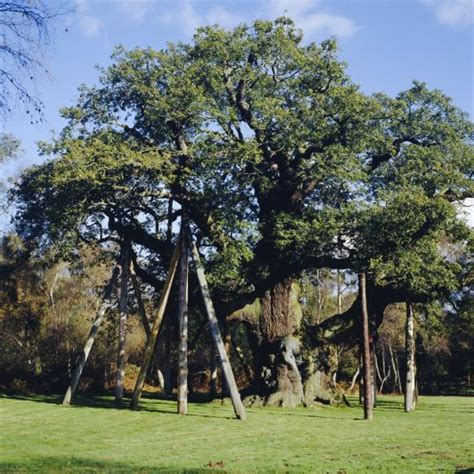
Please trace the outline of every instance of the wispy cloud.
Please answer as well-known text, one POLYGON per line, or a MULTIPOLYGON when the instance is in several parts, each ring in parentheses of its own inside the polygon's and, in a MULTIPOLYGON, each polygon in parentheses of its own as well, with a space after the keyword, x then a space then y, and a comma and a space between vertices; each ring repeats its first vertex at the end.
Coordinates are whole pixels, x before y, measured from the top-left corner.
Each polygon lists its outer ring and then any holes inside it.
POLYGON ((470 25, 474 23, 474 0, 420 0, 433 9, 438 20, 442 24, 454 27, 461 27, 470 25))
POLYGON ((127 17, 133 21, 141 22, 152 12, 157 3, 152 0, 117 0, 118 7, 127 17))
POLYGON ((344 16, 327 12, 321 10, 322 6, 320 0, 270 0, 268 4, 268 11, 271 17, 286 15, 294 19, 297 25, 309 36, 316 34, 321 35, 335 35, 341 37, 348 37, 354 35, 358 29, 354 21, 344 16))
POLYGON ((158 20, 163 23, 169 25, 175 25, 183 29, 186 34, 192 35, 197 27, 201 26, 217 24, 228 29, 250 18, 241 14, 219 5, 211 6, 206 9, 204 5, 191 0, 181 0, 174 3, 174 5, 168 4, 167 8, 158 14, 158 20))
POLYGON ((96 37, 104 27, 103 22, 96 16, 91 13, 89 3, 88 5, 87 0, 75 0, 76 10, 78 18, 79 24, 80 29, 83 34, 88 37, 96 37))
POLYGON ((205 3, 194 0, 179 0, 172 5, 168 3, 166 8, 158 14, 159 21, 169 25, 174 24, 185 29, 187 34, 191 34, 197 26, 216 24, 228 28, 245 21, 249 22, 257 18, 274 18, 285 15, 294 19, 298 27, 302 28, 307 36, 311 37, 317 34, 321 36, 335 35, 341 37, 352 36, 358 29, 354 21, 344 16, 331 13, 322 9, 322 2, 318 0, 269 0, 259 3, 248 2, 243 5, 247 7, 255 5, 255 8, 240 9, 236 8, 232 9, 223 2, 214 4, 205 3))

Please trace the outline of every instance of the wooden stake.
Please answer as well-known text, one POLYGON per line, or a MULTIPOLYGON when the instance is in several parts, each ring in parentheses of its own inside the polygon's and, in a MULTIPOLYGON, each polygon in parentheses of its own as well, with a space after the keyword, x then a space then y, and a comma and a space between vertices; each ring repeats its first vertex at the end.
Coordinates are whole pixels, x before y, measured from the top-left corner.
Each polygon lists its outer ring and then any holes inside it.
POLYGON ((135 295, 137 302, 139 315, 147 338, 148 339, 150 338, 151 334, 150 324, 146 315, 145 305, 141 296, 139 283, 136 275, 135 266, 135 262, 130 269, 130 274, 135 295))
POLYGON ((111 297, 112 299, 113 290, 116 285, 120 271, 120 266, 116 265, 113 270, 111 278, 104 290, 101 304, 97 312, 87 340, 76 366, 69 386, 63 400, 63 405, 70 405, 74 393, 76 389, 86 362, 96 337, 99 328, 106 312, 112 305, 111 297))
POLYGON ((217 319, 207 284, 203 267, 200 258, 198 250, 194 242, 192 242, 192 255, 195 266, 199 284, 209 321, 211 336, 217 352, 222 371, 228 385, 236 417, 241 420, 245 420, 246 416, 245 409, 242 403, 235 380, 219 329, 217 319))
POLYGON ((178 400, 177 410, 179 414, 183 415, 187 414, 187 404, 188 386, 187 382, 188 374, 188 363, 187 359, 188 343, 188 252, 187 239, 185 229, 185 224, 183 224, 182 229, 180 243, 180 262, 178 298, 179 343, 178 350, 178 368, 177 391, 177 402, 178 400))
POLYGON ((412 304, 408 301, 406 304, 406 313, 407 317, 406 322, 405 355, 406 359, 406 377, 405 381, 404 404, 405 412, 410 412, 414 410, 415 406, 415 347, 414 324, 414 317, 412 304))
POLYGON ((125 370, 126 358, 126 354, 125 350, 126 346, 127 321, 128 311, 128 286, 130 267, 130 241, 126 240, 123 244, 123 252, 121 278, 119 308, 119 327, 118 344, 117 367, 116 379, 115 398, 115 402, 121 402, 123 398, 123 385, 125 370))
POLYGON ((151 330, 151 336, 147 341, 144 358, 135 386, 130 405, 133 409, 137 408, 138 402, 140 398, 145 380, 151 360, 153 356, 156 341, 166 306, 177 266, 178 261, 180 254, 180 248, 179 239, 174 251, 170 264, 167 277, 160 300, 158 308, 157 315, 151 330))
POLYGON ((362 330, 363 363, 364 384, 363 382, 364 395, 363 399, 364 405, 364 419, 372 420, 373 416, 372 407, 373 407, 372 396, 371 365, 369 333, 369 326, 366 289, 366 277, 365 273, 359 273, 359 287, 361 302, 362 330))

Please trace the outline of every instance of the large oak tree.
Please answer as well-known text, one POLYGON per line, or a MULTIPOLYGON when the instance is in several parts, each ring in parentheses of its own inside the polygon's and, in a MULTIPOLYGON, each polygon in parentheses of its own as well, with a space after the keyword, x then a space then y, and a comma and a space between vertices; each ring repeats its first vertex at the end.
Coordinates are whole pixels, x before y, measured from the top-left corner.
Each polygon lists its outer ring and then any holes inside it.
POLYGON ((223 318, 236 312, 249 328, 256 378, 252 390, 268 403, 294 405, 315 398, 316 370, 324 364, 311 362, 316 348, 328 343, 350 343, 358 340, 358 298, 347 312, 304 330, 306 351, 299 360, 301 325, 291 300, 293 284, 302 271, 323 268, 368 272, 368 299, 373 331, 381 323, 385 306, 396 301, 439 299, 455 287, 458 264, 443 257, 437 243, 443 238, 456 243, 470 237, 452 204, 472 194, 472 125, 444 94, 417 83, 394 99, 383 95, 367 96, 351 81, 337 57, 335 41, 306 45, 291 20, 282 17, 274 22, 260 21, 228 31, 215 26, 199 29, 191 44, 173 44, 163 51, 117 48, 97 87, 83 87, 77 106, 62 111, 69 123, 57 141, 42 148, 54 158, 24 174, 16 190, 19 212, 17 222, 20 233, 43 244, 73 249, 77 238, 103 240, 130 237, 141 269, 140 276, 159 290, 171 249, 170 232, 182 209, 186 209, 206 262, 218 314, 223 318), (258 311, 245 311, 249 303, 258 304, 258 311))

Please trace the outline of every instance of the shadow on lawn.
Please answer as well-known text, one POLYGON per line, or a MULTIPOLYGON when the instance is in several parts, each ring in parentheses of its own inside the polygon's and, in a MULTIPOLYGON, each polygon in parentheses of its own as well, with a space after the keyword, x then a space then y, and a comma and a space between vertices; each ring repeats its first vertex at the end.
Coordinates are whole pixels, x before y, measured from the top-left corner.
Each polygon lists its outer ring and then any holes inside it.
MULTIPOLYGON (((76 409, 84 407, 93 408, 117 410, 129 410, 129 399, 124 399, 123 403, 116 403, 114 399, 109 396, 97 395, 82 395, 80 394, 75 396, 72 404, 64 409, 76 409)), ((138 408, 133 412, 150 412, 163 414, 176 415, 176 408, 172 400, 166 399, 164 397, 156 398, 144 397, 138 408)), ((0 394, 0 398, 11 399, 58 405, 62 405, 63 395, 28 395, 0 394)), ((226 406, 209 403, 205 409, 221 410, 221 414, 189 413, 185 416, 195 417, 225 419, 231 419, 235 418, 233 414, 229 414, 226 406)), ((199 411, 201 407, 197 403, 196 407, 199 411)))
POLYGON ((160 472, 175 473, 173 472, 188 473, 212 472, 217 470, 206 467, 189 469, 180 469, 164 466, 141 466, 133 465, 121 462, 104 460, 102 461, 71 457, 45 457, 32 458, 23 463, 16 463, 0 462, 0 472, 5 473, 9 473, 30 472, 34 469, 34 472, 97 472, 101 471, 106 472, 142 472, 147 473, 160 472))

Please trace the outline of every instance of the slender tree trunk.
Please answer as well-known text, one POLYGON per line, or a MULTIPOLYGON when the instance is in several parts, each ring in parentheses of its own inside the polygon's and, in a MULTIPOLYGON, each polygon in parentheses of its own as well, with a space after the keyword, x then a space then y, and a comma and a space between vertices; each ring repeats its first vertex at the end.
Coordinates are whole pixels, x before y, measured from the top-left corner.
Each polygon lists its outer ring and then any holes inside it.
POLYGON ((216 361, 217 355, 214 345, 211 350, 210 371, 211 372, 210 387, 211 394, 214 398, 217 394, 217 365, 216 361))
POLYGON ((97 312, 96 317, 92 326, 87 340, 76 366, 69 386, 63 400, 63 405, 69 405, 76 389, 86 362, 94 342, 101 323, 106 312, 112 305, 112 298, 113 290, 117 282, 120 271, 120 267, 116 265, 112 273, 111 279, 104 290, 101 303, 97 312))
POLYGON ((125 372, 126 358, 126 340, 127 326, 128 304, 128 284, 130 268, 130 241, 126 240, 123 245, 123 251, 120 294, 119 311, 119 324, 118 345, 117 368, 116 378, 115 399, 116 402, 121 402, 123 398, 123 385, 125 372))
POLYGON ((337 271, 337 298, 338 314, 342 314, 342 299, 341 276, 339 268, 337 271))
POLYGON ((355 372, 351 382, 351 384, 349 388, 349 392, 353 392, 351 391, 353 390, 357 380, 359 376, 360 370, 360 364, 358 364, 356 372, 355 372))
POLYGON ((155 346, 158 334, 166 307, 169 295, 176 270, 177 265, 180 254, 180 245, 178 241, 173 254, 167 276, 158 307, 157 314, 151 330, 151 337, 147 340, 147 344, 145 350, 144 358, 135 386, 134 391, 130 405, 130 407, 134 409, 138 407, 138 402, 141 396, 146 376, 155 350, 155 346))
POLYGON ((180 243, 181 252, 179 268, 178 312, 179 330, 178 367, 178 375, 177 388, 178 386, 177 399, 178 403, 177 408, 179 414, 183 415, 187 414, 188 379, 188 363, 187 359, 188 345, 188 249, 186 227, 185 221, 182 225, 182 229, 180 243))
POLYGON ((194 242, 192 244, 192 254, 198 280, 209 321, 209 326, 212 339, 218 356, 222 371, 228 385, 236 417, 241 420, 245 420, 246 416, 245 409, 242 403, 231 367, 220 332, 217 319, 212 301, 210 295, 202 264, 200 258, 198 250, 194 242))
POLYGON ((405 412, 412 412, 415 408, 415 341, 414 318, 412 303, 408 302, 406 304, 406 315, 407 313, 406 326, 405 353, 406 361, 406 370, 405 389, 404 402, 405 412))
POLYGON ((370 337, 370 345, 371 367, 371 382, 372 380, 371 386, 372 394, 371 401, 374 409, 377 405, 377 398, 376 363, 376 349, 374 337, 370 337))
MULTIPOLYGON (((224 327, 224 336, 223 338, 224 342, 224 346, 227 356, 230 361, 231 353, 231 337, 228 326, 227 321, 224 321, 223 325, 224 327)), ((222 401, 226 396, 227 398, 230 394, 229 388, 226 382, 225 377, 221 377, 221 395, 222 401)))
POLYGON ((372 396, 372 380, 371 373, 372 365, 370 353, 369 330, 368 310, 367 306, 366 285, 366 276, 364 272, 359 275, 359 289, 361 296, 362 329, 363 361, 364 387, 364 418, 371 421, 373 417, 372 409, 373 405, 372 396))

